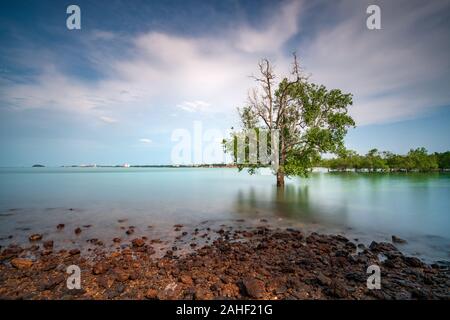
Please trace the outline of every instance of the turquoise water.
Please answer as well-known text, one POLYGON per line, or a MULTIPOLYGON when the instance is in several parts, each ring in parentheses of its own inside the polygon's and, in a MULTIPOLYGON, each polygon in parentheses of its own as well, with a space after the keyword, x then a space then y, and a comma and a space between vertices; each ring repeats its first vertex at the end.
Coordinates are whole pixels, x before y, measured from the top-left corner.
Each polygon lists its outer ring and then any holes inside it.
POLYGON ((64 223, 68 226, 93 225, 84 232, 84 236, 113 237, 122 231, 116 220, 125 219, 142 232, 151 224, 155 235, 164 236, 173 224, 180 223, 194 226, 206 221, 210 223, 242 223, 241 218, 250 223, 265 218, 273 225, 294 226, 317 231, 343 233, 360 241, 389 240, 393 234, 409 240, 403 249, 409 253, 427 258, 449 260, 450 244, 450 174, 397 174, 313 173, 309 179, 288 179, 284 193, 277 190, 274 177, 263 174, 252 176, 234 169, 181 168, 1 168, 0 173, 0 233, 1 243, 26 241, 28 234, 35 232, 51 234, 58 223, 64 223))

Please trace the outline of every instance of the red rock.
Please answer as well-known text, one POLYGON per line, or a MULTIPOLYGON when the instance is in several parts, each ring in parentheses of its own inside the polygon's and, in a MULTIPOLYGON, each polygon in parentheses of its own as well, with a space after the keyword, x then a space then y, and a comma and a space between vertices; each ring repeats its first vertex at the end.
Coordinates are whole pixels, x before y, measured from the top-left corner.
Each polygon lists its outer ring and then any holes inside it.
POLYGON ((180 281, 183 283, 187 285, 192 285, 193 283, 193 281, 191 277, 187 275, 183 275, 180 277, 180 281))
POLYGON ((96 275, 102 274, 108 271, 109 269, 109 265, 105 264, 107 263, 100 262, 96 264, 95 264, 92 269, 93 274, 96 275))
POLYGON ((265 290, 265 283, 260 280, 250 277, 243 279, 243 284, 245 291, 246 294, 252 298, 262 298, 264 294, 265 290))
POLYGON ((71 255, 75 255, 80 254, 80 250, 78 249, 73 249, 69 251, 70 256, 71 255))
POLYGON ((33 261, 29 259, 20 258, 16 258, 11 260, 11 263, 15 268, 20 269, 27 269, 33 266, 33 261))
POLYGON ((151 288, 152 289, 148 289, 145 295, 146 298, 149 299, 153 299, 151 300, 157 299, 158 293, 159 292, 155 289, 151 288))
POLYGON ((117 280, 121 282, 127 281, 128 280, 130 276, 129 273, 124 270, 119 268, 117 268, 113 269, 116 280, 117 280))
POLYGON ((40 234, 34 234, 29 236, 29 241, 38 241, 42 239, 42 235, 40 234))
POLYGON ((43 246, 45 249, 49 249, 53 248, 54 243, 53 240, 47 240, 49 241, 45 241, 43 244, 43 246))
POLYGON ((146 242, 142 239, 138 238, 132 240, 132 245, 135 247, 142 247, 145 243, 146 242))

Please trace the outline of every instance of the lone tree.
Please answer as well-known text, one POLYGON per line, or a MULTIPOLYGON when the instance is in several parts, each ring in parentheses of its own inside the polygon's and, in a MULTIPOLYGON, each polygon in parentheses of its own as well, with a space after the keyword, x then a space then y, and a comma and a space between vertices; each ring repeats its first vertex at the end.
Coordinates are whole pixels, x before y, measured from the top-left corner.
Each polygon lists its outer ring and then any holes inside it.
MULTIPOLYGON (((255 163, 248 160, 249 156, 239 159, 237 153, 237 136, 256 130, 258 137, 263 130, 270 132, 277 131, 279 135, 278 144, 278 163, 276 171, 277 187, 284 187, 284 176, 306 176, 315 163, 319 160, 322 153, 331 153, 338 154, 344 150, 344 138, 350 126, 355 126, 355 122, 348 114, 347 106, 352 105, 352 95, 342 93, 340 89, 327 90, 324 86, 311 83, 301 72, 297 57, 294 52, 291 74, 277 82, 271 63, 265 58, 259 64, 259 76, 253 77, 259 86, 250 91, 247 105, 237 109, 242 123, 242 132, 233 132, 231 140, 224 140, 225 151, 232 154, 235 163, 239 169, 248 168, 250 173, 254 173, 257 167, 267 166, 259 161, 255 163)), ((246 152, 250 149, 246 146, 246 152)))

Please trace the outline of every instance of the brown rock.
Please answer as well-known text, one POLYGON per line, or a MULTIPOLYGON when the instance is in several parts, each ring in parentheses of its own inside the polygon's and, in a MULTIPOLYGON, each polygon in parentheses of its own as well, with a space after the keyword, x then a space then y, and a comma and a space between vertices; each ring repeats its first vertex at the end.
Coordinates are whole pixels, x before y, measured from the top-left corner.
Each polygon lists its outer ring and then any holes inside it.
POLYGON ((11 260, 11 263, 15 268, 20 269, 27 269, 31 267, 32 267, 33 263, 32 260, 28 259, 20 258, 16 258, 11 260))
POLYGON ((208 290, 201 288, 196 288, 194 294, 194 299, 197 300, 210 300, 214 298, 214 295, 208 290))
POLYGON ((262 298, 264 294, 265 290, 265 284, 260 280, 250 277, 243 279, 243 286, 245 290, 244 294, 245 293, 252 298, 262 298))
POLYGON ((80 234, 82 232, 81 227, 80 229, 79 227, 75 229, 74 232, 76 234, 80 234))
POLYGON ((109 269, 109 265, 105 264, 107 263, 100 262, 96 264, 93 267, 92 271, 94 275, 97 275, 102 274, 108 271, 109 269))
POLYGON ((29 241, 38 241, 42 239, 42 235, 40 234, 34 234, 29 236, 29 241))
POLYGON ((132 240, 132 245, 135 247, 142 247, 145 243, 145 241, 144 240, 140 238, 137 238, 132 240))
POLYGON ((193 283, 193 281, 191 277, 187 275, 183 275, 180 277, 180 281, 183 283, 187 285, 192 285, 193 283))
POLYGON ((320 284, 324 286, 330 286, 332 282, 332 280, 328 277, 324 275, 324 274, 320 272, 317 277, 317 279, 320 284))
POLYGON ((130 275, 129 274, 129 273, 124 270, 119 268, 115 268, 113 271, 114 271, 115 279, 118 281, 123 282, 128 280, 130 275))
POLYGON ((122 242, 121 241, 121 239, 116 237, 116 238, 113 239, 113 242, 118 243, 122 242))
POLYGON ((43 244, 43 246, 45 249, 49 249, 53 248, 54 243, 53 240, 47 240, 49 241, 45 241, 43 244))
POLYGON ((43 250, 41 253, 42 256, 47 256, 53 253, 53 250, 51 249, 47 249, 49 250, 43 250))
POLYGON ((78 249, 71 249, 69 252, 70 255, 75 255, 80 254, 80 250, 78 249))
POLYGON ((65 224, 58 224, 57 227, 58 230, 60 230, 64 228, 65 226, 65 224))
POLYGON ((153 299, 151 300, 157 299, 158 293, 159 292, 155 289, 151 288, 149 289, 148 289, 145 295, 146 298, 149 299, 153 299))
POLYGON ((392 242, 394 243, 403 244, 407 243, 407 241, 398 237, 394 235, 392 235, 392 242))

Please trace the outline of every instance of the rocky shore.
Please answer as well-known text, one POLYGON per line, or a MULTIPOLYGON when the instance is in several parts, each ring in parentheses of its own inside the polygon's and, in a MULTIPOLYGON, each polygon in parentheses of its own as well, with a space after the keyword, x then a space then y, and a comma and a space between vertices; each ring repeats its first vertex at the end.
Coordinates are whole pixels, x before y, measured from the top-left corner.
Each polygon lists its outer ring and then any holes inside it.
MULTIPOLYGON (((371 243, 369 247, 355 243, 340 235, 305 234, 301 230, 273 228, 269 226, 262 226, 240 230, 226 226, 201 232, 197 229, 186 231, 182 225, 175 225, 174 230, 179 233, 178 239, 191 235, 195 239, 209 239, 203 242, 189 240, 188 250, 179 248, 175 244, 161 255, 156 253, 159 239, 137 237, 124 244, 120 238, 110 239, 111 243, 117 244, 114 250, 107 250, 104 241, 94 239, 90 240, 97 248, 87 255, 81 248, 54 250, 54 242, 37 234, 30 235, 30 245, 25 247, 12 244, 2 249, 0 256, 0 299, 233 299, 450 299, 450 275, 448 266, 435 264, 427 265, 417 258, 404 256, 392 243, 371 243), (375 264, 381 268, 381 289, 367 289, 367 267, 375 264), (77 265, 81 270, 81 289, 68 289, 66 283, 69 276, 66 272, 69 265, 77 265)), ((133 228, 129 228, 129 235, 133 234, 133 228)), ((59 224, 57 229, 65 227, 59 224)))

